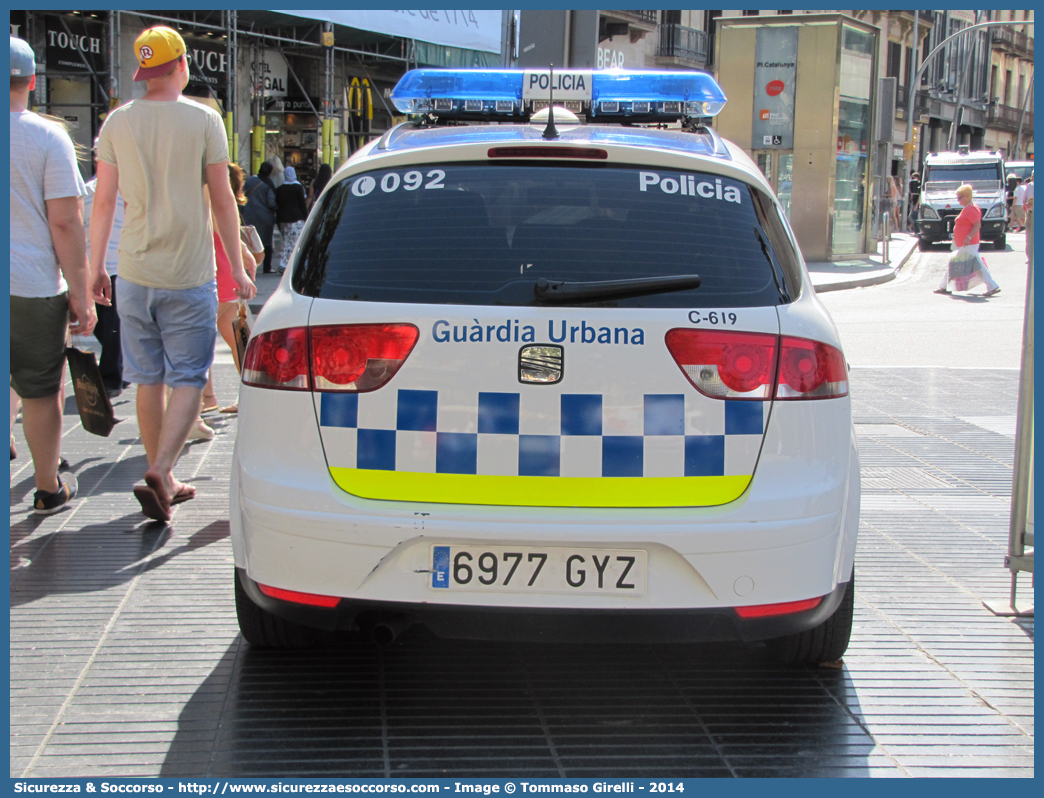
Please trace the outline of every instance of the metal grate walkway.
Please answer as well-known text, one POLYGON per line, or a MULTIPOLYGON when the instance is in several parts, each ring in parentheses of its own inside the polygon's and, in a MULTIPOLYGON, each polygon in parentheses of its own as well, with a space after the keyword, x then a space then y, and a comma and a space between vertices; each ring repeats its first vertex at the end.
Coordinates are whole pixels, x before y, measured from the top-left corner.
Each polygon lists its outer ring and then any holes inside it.
MULTIPOLYGON (((232 598, 232 560, 227 513, 228 478, 236 420, 223 418, 215 441, 188 446, 179 474, 192 473, 200 498, 179 507, 170 527, 144 526, 130 489, 145 469, 130 400, 116 406, 126 418, 106 440, 82 432, 69 399, 64 447, 82 489, 73 509, 41 520, 27 514, 33 480, 23 440, 11 471, 11 776, 598 776, 1033 776, 1033 622, 994 617, 981 602, 1007 598, 1006 548, 1018 377, 1014 371, 853 370, 853 396, 865 471, 854 638, 842 669, 779 667, 760 649, 741 646, 561 646, 444 641, 415 626, 384 650, 349 636, 329 638, 317 651, 293 654, 252 650, 238 637, 232 598)), ((226 363, 215 367, 219 397, 234 395, 234 370, 226 363)))

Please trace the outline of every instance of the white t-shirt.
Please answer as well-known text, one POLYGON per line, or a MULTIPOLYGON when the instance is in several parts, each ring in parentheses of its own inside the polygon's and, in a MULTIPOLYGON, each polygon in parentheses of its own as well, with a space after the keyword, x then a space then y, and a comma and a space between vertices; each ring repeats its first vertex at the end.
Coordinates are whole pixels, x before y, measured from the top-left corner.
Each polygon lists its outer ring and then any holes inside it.
MULTIPOLYGON (((118 257, 118 247, 124 222, 124 202, 118 193, 112 229, 105 258, 105 268, 110 277, 117 275, 118 257)), ((87 195, 84 200, 84 223, 88 241, 88 253, 89 251, 89 233, 91 214, 93 206, 93 198, 96 191, 97 178, 93 178, 86 183, 87 195)))
POLYGON ((1023 204, 1026 205, 1033 200, 1034 196, 1034 182, 1030 182, 1022 185, 1024 186, 1025 190, 1023 197, 1023 204))
POLYGON ((1023 183, 1016 187, 1014 191, 1014 205, 1019 206, 1024 205, 1028 184, 1023 183))
POLYGON ((207 165, 229 162, 226 133, 221 116, 212 109, 181 96, 177 101, 134 100, 110 112, 98 136, 97 158, 118 168, 118 189, 126 203, 124 224, 119 247, 119 278, 146 287, 165 289, 195 288, 215 279, 215 254, 209 201, 204 194, 207 165))
POLYGON ((74 146, 69 136, 60 126, 30 111, 10 112, 10 294, 21 297, 52 297, 67 291, 67 284, 60 270, 47 219, 46 200, 83 196, 87 192, 76 161, 74 146))

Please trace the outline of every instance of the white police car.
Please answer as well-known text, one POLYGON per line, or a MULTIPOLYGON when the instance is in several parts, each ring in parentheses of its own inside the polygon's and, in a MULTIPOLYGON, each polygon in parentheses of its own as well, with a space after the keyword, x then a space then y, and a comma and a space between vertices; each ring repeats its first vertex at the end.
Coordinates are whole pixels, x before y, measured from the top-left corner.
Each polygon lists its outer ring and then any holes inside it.
POLYGON ((702 73, 636 72, 570 73, 414 70, 403 77, 391 96, 399 109, 416 117, 361 150, 337 172, 306 224, 287 277, 259 316, 245 357, 231 498, 237 606, 242 633, 253 645, 308 646, 323 629, 371 628, 386 637, 416 621, 447 637, 590 641, 766 640, 784 660, 811 662, 840 658, 849 640, 860 485, 846 367, 833 323, 815 295, 792 233, 763 175, 743 152, 694 120, 718 113, 726 99, 712 78, 702 73), (554 123, 532 121, 551 82, 576 116, 558 110, 554 123), (680 122, 673 130, 641 125, 680 122))

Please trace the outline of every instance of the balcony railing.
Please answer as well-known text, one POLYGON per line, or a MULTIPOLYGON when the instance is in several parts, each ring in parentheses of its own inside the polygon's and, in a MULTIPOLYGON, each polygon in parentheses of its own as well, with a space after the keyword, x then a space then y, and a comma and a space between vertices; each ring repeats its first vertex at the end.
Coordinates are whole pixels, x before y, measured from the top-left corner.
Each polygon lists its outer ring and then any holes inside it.
POLYGON ((642 22, 643 22, 655 25, 658 20, 658 12, 655 10, 625 10, 620 12, 619 12, 633 17, 642 22))
MULTIPOLYGON (((932 11, 928 10, 920 10, 916 12, 918 14, 921 23, 934 24, 934 15, 932 11)), ((893 10, 888 13, 901 13, 910 15, 912 17, 915 12, 908 10, 893 10)))
POLYGON ((703 31, 675 24, 660 25, 660 35, 657 56, 664 57, 673 57, 687 60, 702 65, 706 65, 708 53, 708 35, 703 31))
POLYGON ((995 45, 1005 47, 1019 54, 1023 54, 1032 57, 1034 53, 1033 38, 1024 32, 1015 31, 1005 27, 1000 28, 995 28, 992 32, 992 40, 995 45))
MULTIPOLYGON (((1022 109, 1010 106, 997 104, 989 107, 988 124, 993 126, 1012 131, 1017 131, 1022 114, 1022 109)), ((1033 112, 1027 109, 1022 126, 1024 131, 1033 131, 1033 112)))

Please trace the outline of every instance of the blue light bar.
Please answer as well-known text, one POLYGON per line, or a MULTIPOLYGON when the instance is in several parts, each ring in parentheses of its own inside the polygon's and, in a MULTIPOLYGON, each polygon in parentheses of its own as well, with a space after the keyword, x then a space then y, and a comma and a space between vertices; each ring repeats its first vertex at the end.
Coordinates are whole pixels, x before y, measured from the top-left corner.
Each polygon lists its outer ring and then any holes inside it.
POLYGON ((464 111, 468 100, 482 102, 484 111, 491 106, 496 111, 513 113, 521 108, 523 73, 519 70, 461 70, 415 69, 408 72, 402 77, 391 93, 391 100, 398 110, 404 113, 436 113, 434 100, 443 99, 461 101, 453 105, 464 111))
POLYGON ((595 71, 592 83, 592 107, 596 115, 607 103, 627 104, 632 107, 636 103, 648 103, 663 113, 679 113, 684 116, 710 117, 719 114, 726 102, 725 94, 710 74, 700 72, 620 70, 612 70, 603 72, 595 71), (680 108, 669 103, 681 103, 680 108))
MULTIPOLYGON (((727 98, 711 75, 699 72, 624 70, 597 71, 561 69, 555 70, 556 84, 575 87, 579 80, 560 82, 563 76, 585 74, 589 94, 580 101, 589 119, 650 121, 715 116, 722 110, 727 98)), ((417 69, 405 73, 391 94, 392 102, 400 112, 411 114, 430 114, 444 118, 509 117, 528 118, 534 109, 533 103, 547 103, 534 93, 524 93, 525 79, 533 85, 533 73, 543 73, 547 70, 521 70, 487 69, 465 70, 417 69)), ((575 92, 561 99, 577 102, 575 92)))

